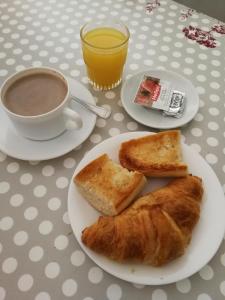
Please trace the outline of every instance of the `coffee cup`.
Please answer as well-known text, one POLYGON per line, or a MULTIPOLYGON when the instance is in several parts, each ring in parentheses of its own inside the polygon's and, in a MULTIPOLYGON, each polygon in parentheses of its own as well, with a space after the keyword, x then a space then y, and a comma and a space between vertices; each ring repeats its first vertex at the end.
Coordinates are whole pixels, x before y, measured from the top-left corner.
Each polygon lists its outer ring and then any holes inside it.
POLYGON ((64 75, 60 72, 54 69, 46 67, 34 67, 18 72, 7 79, 2 85, 0 93, 0 100, 1 106, 11 121, 14 127, 19 134, 29 139, 42 141, 54 138, 62 133, 67 129, 78 129, 82 127, 82 120, 78 113, 69 107, 71 98, 69 84, 64 75))

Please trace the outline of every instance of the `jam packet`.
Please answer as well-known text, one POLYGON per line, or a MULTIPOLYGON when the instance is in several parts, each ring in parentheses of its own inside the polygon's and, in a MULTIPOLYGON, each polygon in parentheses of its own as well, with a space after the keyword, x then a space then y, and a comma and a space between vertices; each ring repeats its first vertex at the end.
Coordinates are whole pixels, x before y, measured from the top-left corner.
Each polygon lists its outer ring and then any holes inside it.
POLYGON ((178 118, 182 116, 184 111, 185 103, 185 93, 177 90, 173 89, 171 82, 166 80, 153 77, 154 76, 144 75, 141 80, 134 101, 134 103, 144 106, 148 108, 162 111, 163 115, 166 116, 176 117, 178 118))

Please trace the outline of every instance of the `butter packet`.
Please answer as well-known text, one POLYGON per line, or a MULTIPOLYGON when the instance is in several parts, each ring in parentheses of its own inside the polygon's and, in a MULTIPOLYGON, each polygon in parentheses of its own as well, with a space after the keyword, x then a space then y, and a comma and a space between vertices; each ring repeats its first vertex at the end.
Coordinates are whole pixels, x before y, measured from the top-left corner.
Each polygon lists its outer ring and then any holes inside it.
POLYGON ((154 109, 159 110, 163 113, 163 116, 180 117, 183 115, 185 103, 185 93, 180 91, 172 89, 172 84, 167 80, 157 78, 147 75, 143 75, 139 85, 138 90, 134 99, 134 103, 144 106, 150 109, 154 109))

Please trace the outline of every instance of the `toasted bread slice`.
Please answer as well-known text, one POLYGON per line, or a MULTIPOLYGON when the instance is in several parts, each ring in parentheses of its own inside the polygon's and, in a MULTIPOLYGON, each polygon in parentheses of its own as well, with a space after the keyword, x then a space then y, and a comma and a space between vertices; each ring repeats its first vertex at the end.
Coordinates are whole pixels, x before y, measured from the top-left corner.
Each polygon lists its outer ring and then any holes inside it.
POLYGON ((104 154, 91 162, 80 171, 74 178, 74 180, 84 198, 88 200, 92 206, 104 214, 112 216, 118 214, 128 206, 134 199, 143 187, 146 182, 146 178, 142 173, 134 171, 129 171, 113 161, 105 154, 104 154))
POLYGON ((149 135, 139 138, 130 140, 121 144, 121 147, 119 153, 119 159, 122 166, 130 170, 135 170, 140 172, 147 176, 158 177, 180 177, 188 175, 188 168, 186 164, 182 162, 182 153, 180 141, 180 131, 176 130, 169 130, 171 131, 166 131, 155 134, 149 135))

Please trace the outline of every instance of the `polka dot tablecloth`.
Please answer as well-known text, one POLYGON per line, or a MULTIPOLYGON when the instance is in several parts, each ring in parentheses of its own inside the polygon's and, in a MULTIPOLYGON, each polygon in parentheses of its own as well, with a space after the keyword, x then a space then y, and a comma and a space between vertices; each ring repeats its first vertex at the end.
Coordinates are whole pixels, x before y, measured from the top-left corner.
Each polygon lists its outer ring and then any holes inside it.
POLYGON ((98 118, 95 129, 86 141, 78 148, 59 158, 40 162, 15 160, 0 151, 0 299, 47 300, 77 299, 82 300, 112 300, 129 299, 162 300, 219 300, 225 298, 225 242, 223 241, 216 255, 205 267, 192 277, 173 284, 162 286, 144 286, 125 282, 106 273, 93 263, 80 248, 73 235, 69 222, 67 210, 67 193, 70 180, 75 168, 85 153, 98 143, 109 137, 128 131, 154 130, 141 125, 130 118, 121 105, 120 96, 120 87, 108 92, 98 92, 89 87, 80 47, 79 32, 80 26, 94 18, 101 19, 115 17, 126 23, 131 33, 128 57, 124 74, 124 78, 142 70, 153 68, 166 69, 180 73, 192 81, 200 95, 200 109, 193 121, 181 129, 184 141, 201 154, 214 170, 225 190, 225 76, 225 36, 223 32, 224 25, 216 20, 168 0, 159 1, 129 0, 13 0, 9 1, 3 0, 0 3, 0 84, 13 73, 27 67, 44 65, 59 69, 66 75, 82 82, 92 93, 99 105, 111 107, 112 115, 108 121, 98 118), (192 34, 198 32, 198 38, 192 34))

